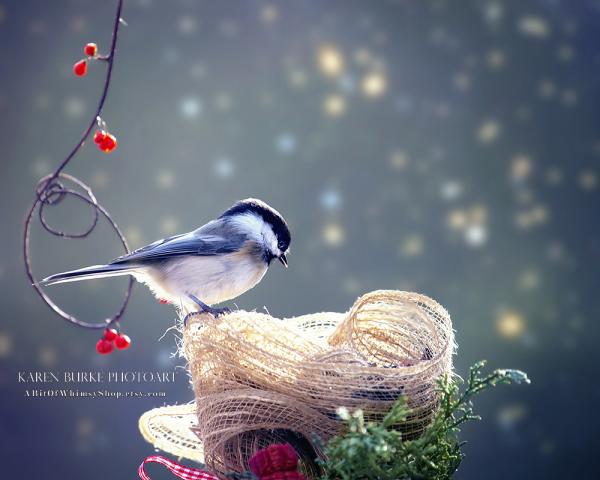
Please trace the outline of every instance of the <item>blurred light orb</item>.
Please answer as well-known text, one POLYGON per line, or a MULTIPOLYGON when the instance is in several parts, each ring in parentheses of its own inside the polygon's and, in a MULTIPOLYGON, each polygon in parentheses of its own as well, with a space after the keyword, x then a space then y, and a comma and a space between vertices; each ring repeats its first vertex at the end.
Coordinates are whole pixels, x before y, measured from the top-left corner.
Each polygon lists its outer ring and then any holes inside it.
POLYGON ((409 162, 408 159, 408 155, 405 151, 401 150, 395 150, 390 156, 389 162, 391 167, 397 170, 403 170, 407 167, 409 162))
POLYGON ((383 96, 387 89, 387 80, 383 72, 378 71, 369 73, 363 78, 361 87, 363 92, 367 97, 372 98, 377 98, 383 96))
POLYGON ((106 188, 109 186, 110 182, 110 177, 108 173, 104 171, 98 171, 93 174, 93 175, 91 179, 92 185, 97 188, 106 188))
POLYGON ((547 456, 549 456, 554 455, 557 449, 556 442, 552 439, 545 439, 540 443, 539 447, 539 451, 542 455, 547 456))
POLYGON ((522 34, 533 38, 542 39, 547 38, 550 34, 550 28, 547 22, 544 18, 537 16, 524 16, 519 18, 517 24, 518 31, 522 34))
POLYGON ((158 187, 163 190, 168 190, 174 187, 175 183, 175 175, 173 171, 169 170, 162 170, 157 173, 156 178, 156 183, 158 187))
POLYGON ((196 97, 190 96, 191 97, 186 97, 181 100, 179 107, 180 114, 185 118, 192 119, 197 118, 202 113, 203 107, 202 103, 200 99, 196 97))
POLYGON ((293 69, 289 74, 289 82, 292 87, 296 89, 300 89, 305 88, 308 82, 308 78, 306 72, 300 69, 293 69))
POLYGON ((347 277, 342 280, 342 290, 346 293, 352 295, 356 295, 360 293, 362 289, 361 283, 358 279, 351 277, 347 277))
POLYGON ((167 235, 171 235, 176 233, 179 229, 179 223, 178 219, 174 216, 165 216, 160 222, 160 230, 162 234, 167 235))
POLYGON ((548 79, 544 79, 540 82, 538 90, 541 98, 549 99, 555 96, 556 90, 556 85, 552 80, 548 79))
POLYGON ((527 179, 531 174, 533 170, 533 163, 530 157, 524 154, 518 154, 512 159, 510 171, 510 175, 512 180, 516 182, 521 182, 527 179))
POLYGON ((346 109, 346 102, 343 96, 336 94, 326 97, 323 103, 323 109, 326 115, 330 117, 340 117, 345 113, 346 109))
POLYGON ((216 109, 221 112, 226 112, 232 109, 233 103, 233 99, 228 93, 224 92, 219 92, 216 96, 214 101, 216 109))
POLYGON ((448 213, 447 218, 447 223, 449 227, 453 230, 457 230, 458 231, 462 230, 467 227, 468 221, 468 217, 465 211, 460 209, 453 209, 448 213))
POLYGON ((485 144, 489 144, 497 140, 500 134, 501 129, 500 124, 496 121, 492 119, 488 119, 483 122, 480 126, 478 130, 477 137, 480 142, 485 144))
POLYGON ((529 204, 533 202, 535 198, 534 194, 532 190, 527 188, 519 188, 516 192, 515 199, 516 197, 517 202, 521 203, 522 204, 529 204))
POLYGON ((483 13, 486 20, 491 23, 496 23, 503 19, 504 13, 504 8, 502 4, 497 2, 487 2, 484 7, 483 13))
POLYGON ((51 368, 57 365, 58 359, 58 355, 55 349, 50 346, 46 345, 41 347, 38 354, 39 361, 42 366, 47 368, 51 368))
POLYGON ((565 250, 561 243, 557 241, 552 241, 548 246, 546 250, 546 254, 549 259, 556 262, 563 260, 565 257, 565 250))
POLYGON ((455 88, 460 91, 464 92, 470 89, 471 85, 471 78, 467 73, 463 72, 457 72, 453 77, 453 83, 455 88))
POLYGON ((419 256, 423 253, 424 249, 424 243, 423 238, 417 234, 413 234, 406 237, 403 242, 400 249, 402 256, 407 257, 415 257, 419 256))
POLYGON ((289 133, 282 133, 277 137, 276 142, 276 147, 279 152, 285 154, 291 154, 295 152, 297 146, 297 142, 295 136, 289 133))
POLYGON ((273 23, 277 20, 279 16, 279 12, 276 6, 271 4, 267 4, 262 7, 260 11, 260 18, 263 23, 268 25, 273 23))
POLYGON ((574 50, 571 46, 567 45, 560 45, 557 51, 557 56, 560 62, 568 62, 572 60, 574 56, 574 50))
POLYGON ((64 107, 64 111, 66 116, 71 119, 77 119, 82 117, 86 110, 86 105, 84 101, 80 98, 75 97, 71 97, 65 100, 64 107))
POLYGON ((163 63, 168 64, 174 64, 178 62, 181 58, 181 52, 175 47, 169 46, 164 48, 164 49, 161 53, 163 63))
POLYGON ((466 227, 464 231, 464 237, 466 242, 469 246, 477 248, 482 246, 486 243, 488 236, 487 228, 484 225, 474 224, 466 227))
POLYGON ((595 172, 590 170, 586 170, 581 172, 579 176, 579 184, 582 190, 587 191, 591 191, 596 189, 598 185, 598 180, 597 176, 595 172))
POLYGON ((526 211, 518 213, 516 217, 516 222, 519 227, 523 229, 528 229, 546 223, 549 215, 548 210, 542 205, 537 205, 526 211))
POLYGON ((51 172, 52 168, 49 161, 46 157, 39 157, 33 161, 31 167, 31 171, 33 175, 37 177, 41 177, 46 175, 51 172))
POLYGON ((77 436, 84 438, 89 437, 93 433, 95 429, 94 424, 92 419, 88 417, 82 417, 77 420, 75 428, 77 436))
POLYGON ((469 213, 470 221, 475 224, 482 224, 487 221, 488 212, 486 207, 480 204, 476 204, 471 208, 469 213))
POLYGON ((572 107, 576 105, 578 101, 578 95, 576 90, 572 89, 567 89, 562 92, 561 97, 561 102, 564 106, 568 107, 572 107))
POLYGON ((177 24, 177 28, 180 33, 184 35, 191 35, 196 32, 198 27, 196 18, 194 16, 186 15, 179 18, 177 24))
POLYGON ((45 110, 49 108, 51 106, 52 100, 50 96, 46 93, 42 92, 37 92, 34 97, 33 99, 33 103, 34 107, 41 110, 45 110))
POLYGON ((500 70, 505 66, 506 62, 506 55, 502 50, 498 49, 492 49, 487 53, 486 58, 487 63, 490 68, 494 70, 500 70))
POLYGON ((142 245, 144 237, 143 238, 142 230, 137 226, 129 225, 124 231, 125 236, 127 239, 129 244, 133 247, 142 245))
POLYGON ((549 214, 547 208, 542 205, 537 205, 533 207, 530 213, 532 218, 535 224, 542 224, 546 222, 548 218, 549 214))
POLYGON ((156 362, 159 367, 164 368, 172 367, 174 363, 173 354, 169 349, 160 348, 156 355, 156 362))
POLYGON ((372 59, 372 54, 368 49, 364 47, 359 47, 354 54, 354 59, 357 65, 365 67, 368 66, 372 59))
POLYGON ((515 425, 526 417, 527 410, 522 404, 516 404, 518 405, 507 406, 502 408, 498 413, 497 420, 501 428, 506 430, 510 430, 515 427, 515 425))
POLYGON ((7 332, 0 332, 0 358, 4 358, 8 357, 12 353, 13 347, 13 343, 12 339, 7 332))
POLYGON ((322 233, 322 237, 327 246, 333 247, 337 247, 343 244, 345 240, 345 232, 343 228, 340 224, 336 223, 328 223, 324 228, 322 233))
POLYGON ((556 186, 563 182, 563 174, 562 170, 556 167, 549 167, 545 173, 545 181, 547 185, 552 186, 556 186))
POLYGON ((520 313, 513 310, 504 310, 499 312, 496 319, 496 329, 500 336, 506 339, 512 340, 521 336, 525 330, 525 322, 523 317, 520 313))
POLYGON ((345 64, 343 56, 339 49, 333 45, 329 44, 327 45, 323 45, 318 49, 317 56, 319 68, 323 74, 330 77, 334 77, 342 73, 345 67, 345 64))
POLYGON ((224 19, 219 25, 219 29, 221 34, 225 37, 232 38, 236 37, 239 33, 239 25, 235 20, 231 19, 224 19))
POLYGON ((442 183, 441 190, 441 195, 444 200, 451 201, 459 198, 463 191, 463 186, 459 181, 455 180, 448 180, 442 183))
POLYGON ((519 290, 524 291, 530 291, 535 289, 539 286, 540 282, 540 278, 538 273, 534 270, 525 270, 520 274, 518 278, 517 283, 519 290))
POLYGON ((215 174, 218 178, 223 179, 227 179, 233 176, 235 169, 235 165, 230 159, 226 158, 220 158, 215 161, 213 168, 215 174))
POLYGON ((337 190, 329 189, 325 191, 320 195, 320 203, 323 208, 327 210, 336 210, 340 208, 342 204, 342 199, 340 194, 337 190))
POLYGON ((199 62, 195 62, 190 65, 190 74, 193 79, 198 80, 199 80, 205 77, 206 73, 206 69, 205 65, 199 62))

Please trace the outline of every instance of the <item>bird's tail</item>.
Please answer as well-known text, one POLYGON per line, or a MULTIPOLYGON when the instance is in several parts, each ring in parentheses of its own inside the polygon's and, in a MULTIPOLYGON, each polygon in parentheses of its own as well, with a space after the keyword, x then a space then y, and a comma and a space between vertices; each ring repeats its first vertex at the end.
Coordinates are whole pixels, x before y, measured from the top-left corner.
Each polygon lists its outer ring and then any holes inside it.
POLYGON ((115 264, 117 265, 98 265, 65 272, 52 275, 40 281, 38 285, 45 286, 70 282, 124 275, 128 275, 134 273, 135 269, 130 266, 115 264))

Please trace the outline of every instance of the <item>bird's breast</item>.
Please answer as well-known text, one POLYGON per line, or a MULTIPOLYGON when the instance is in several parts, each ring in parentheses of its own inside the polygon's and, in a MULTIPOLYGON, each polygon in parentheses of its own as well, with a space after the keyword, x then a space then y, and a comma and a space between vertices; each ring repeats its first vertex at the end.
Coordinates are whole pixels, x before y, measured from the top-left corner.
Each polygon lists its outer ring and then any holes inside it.
POLYGON ((205 303, 211 305, 235 298, 253 287, 262 279, 267 269, 267 264, 247 249, 243 249, 237 252, 225 255, 205 256, 188 256, 171 260, 160 267, 160 271, 157 279, 163 289, 169 293, 169 297, 175 297, 185 301, 188 294, 193 294, 205 303))

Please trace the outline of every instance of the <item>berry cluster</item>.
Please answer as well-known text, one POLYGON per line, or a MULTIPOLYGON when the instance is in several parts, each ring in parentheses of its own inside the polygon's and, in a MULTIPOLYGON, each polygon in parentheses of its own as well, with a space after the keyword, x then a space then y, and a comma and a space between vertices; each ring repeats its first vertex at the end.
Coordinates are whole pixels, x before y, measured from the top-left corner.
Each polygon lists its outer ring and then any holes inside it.
POLYGON ((122 350, 126 349, 130 346, 131 342, 130 337, 124 334, 120 333, 114 328, 107 328, 104 332, 103 337, 99 339, 96 345, 96 350, 99 354, 103 354, 103 355, 111 353, 115 348, 122 350))
POLYGON ((94 136, 94 144, 98 145, 99 149, 108 154, 112 151, 117 147, 117 140, 115 136, 104 130, 97 130, 94 136))
POLYGON ((108 154, 117 148, 117 140, 115 136, 109 133, 107 125, 105 121, 101 117, 97 117, 97 121, 98 129, 94 135, 94 142, 98 147, 99 149, 108 154))
POLYGON ((98 58, 98 49, 96 43, 89 43, 84 46, 84 53, 86 56, 86 58, 82 59, 75 63, 73 67, 73 71, 77 76, 82 77, 87 74, 87 66, 88 60, 98 58))
MULTIPOLYGON (((99 130, 94 134, 94 142, 98 147, 99 149, 108 154, 117 148, 117 140, 115 136, 108 132, 105 122, 99 117, 97 118, 99 130)), ((103 60, 108 60, 108 57, 100 57, 98 54, 98 46, 94 43, 89 43, 84 46, 84 53, 87 57, 80 60, 74 64, 73 69, 75 75, 82 77, 87 74, 88 62, 90 60, 98 59, 103 60)))

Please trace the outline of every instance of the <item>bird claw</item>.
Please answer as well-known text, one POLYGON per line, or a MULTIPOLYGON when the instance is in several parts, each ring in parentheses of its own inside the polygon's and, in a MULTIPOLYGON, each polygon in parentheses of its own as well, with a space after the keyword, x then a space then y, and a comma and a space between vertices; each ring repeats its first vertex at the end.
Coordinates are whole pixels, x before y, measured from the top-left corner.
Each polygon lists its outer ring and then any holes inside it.
POLYGON ((201 314, 204 312, 191 312, 184 317, 183 322, 184 328, 187 327, 187 324, 190 317, 196 316, 201 314))
POLYGON ((210 313, 217 318, 218 316, 231 313, 231 309, 227 308, 228 307, 224 307, 222 308, 211 308, 211 311, 208 313, 210 313))
POLYGON ((185 327, 187 326, 187 322, 190 317, 206 313, 210 314, 216 318, 217 318, 221 315, 231 313, 230 309, 226 307, 220 308, 215 308, 211 307, 203 302, 194 295, 188 294, 188 297, 193 301, 200 307, 199 311, 190 313, 185 316, 183 322, 185 327))

